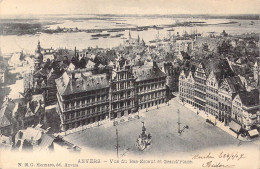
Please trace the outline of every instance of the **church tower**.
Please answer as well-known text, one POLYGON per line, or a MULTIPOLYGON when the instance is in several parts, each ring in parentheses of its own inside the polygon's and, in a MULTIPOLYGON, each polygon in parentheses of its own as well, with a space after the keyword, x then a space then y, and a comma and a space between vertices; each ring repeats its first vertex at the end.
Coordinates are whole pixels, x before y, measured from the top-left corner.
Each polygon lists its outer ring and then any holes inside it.
POLYGON ((132 39, 131 34, 129 29, 129 40, 132 39))
POLYGON ((35 71, 39 70, 41 65, 43 61, 43 53, 42 55, 41 50, 40 41, 38 41, 38 43, 37 48, 35 52, 34 67, 35 71))
POLYGON ((259 78, 259 71, 260 69, 258 61, 256 59, 256 61, 253 68, 254 79, 258 84, 259 78))

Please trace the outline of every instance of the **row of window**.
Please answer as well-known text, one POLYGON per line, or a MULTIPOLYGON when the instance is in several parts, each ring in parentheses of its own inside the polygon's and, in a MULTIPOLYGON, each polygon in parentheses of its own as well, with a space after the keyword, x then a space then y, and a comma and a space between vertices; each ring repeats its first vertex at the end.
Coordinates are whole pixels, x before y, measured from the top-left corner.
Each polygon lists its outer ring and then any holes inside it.
POLYGON ((133 86, 132 82, 127 81, 129 82, 125 82, 117 83, 112 85, 112 90, 118 90, 127 89, 133 87, 133 86))
POLYGON ((219 94, 219 99, 223 101, 227 101, 231 103, 232 99, 231 101, 231 98, 229 98, 221 94, 219 94))
POLYGON ((137 87, 137 92, 144 92, 150 90, 158 89, 164 87, 165 86, 165 82, 160 82, 162 83, 158 83, 145 86, 137 87))
POLYGON ((239 106, 242 106, 240 102, 236 101, 235 100, 235 104, 239 106))
POLYGON ((108 92, 109 92, 109 88, 104 88, 102 89, 90 91, 88 91, 84 93, 83 92, 67 96, 64 96, 64 98, 65 100, 70 99, 76 99, 82 97, 86 97, 92 95, 97 95, 102 94, 108 92))
POLYGON ((198 90, 206 92, 206 87, 204 85, 196 84, 195 85, 195 89, 199 89, 198 90))
POLYGON ((139 82, 136 82, 136 85, 145 85, 150 83, 163 81, 166 79, 163 77, 161 78, 152 79, 148 80, 139 82))
POLYGON ((205 78, 205 73, 203 73, 198 71, 197 70, 195 75, 202 78, 205 78))
POLYGON ((79 117, 84 116, 88 115, 86 116, 92 115, 96 113, 100 113, 102 111, 108 111, 109 106, 107 105, 102 105, 104 106, 99 106, 92 108, 87 109, 83 111, 82 111, 67 113, 63 114, 65 115, 65 120, 73 119, 79 117))
POLYGON ((128 92, 121 92, 117 94, 113 94, 113 99, 127 98, 132 97, 130 96, 134 96, 133 95, 131 91, 126 91, 128 92))
POLYGON ((209 91, 213 93, 218 94, 218 90, 211 87, 208 87, 207 85, 207 92, 209 92, 209 91))
POLYGON ((217 103, 207 100, 206 103, 208 105, 211 107, 218 109, 218 103, 217 103))
POLYGON ((165 102, 165 99, 161 99, 156 101, 155 101, 143 104, 140 105, 140 109, 148 108, 154 106, 156 106, 157 105, 165 102))
POLYGON ((79 126, 88 124, 92 123, 96 121, 100 121, 105 119, 106 115, 102 115, 97 117, 85 119, 80 121, 75 122, 64 125, 64 129, 67 130, 73 128, 79 127, 79 126))
POLYGON ((208 81, 207 85, 210 86, 211 86, 215 87, 216 83, 211 81, 208 81))
POLYGON ((128 72, 118 72, 116 76, 117 81, 118 80, 122 80, 132 78, 132 75, 128 72))
POLYGON ((217 115, 218 113, 218 111, 216 111, 210 108, 206 108, 206 112, 207 112, 213 115, 217 115))
POLYGON ((200 100, 195 98, 195 100, 194 98, 195 103, 199 104, 199 106, 205 106, 205 102, 204 102, 200 100))
POLYGON ((206 100, 206 95, 196 91, 194 92, 194 96, 198 97, 204 100, 206 100))
POLYGON ((218 96, 207 93, 206 92, 206 97, 216 101, 218 101, 218 96))
POLYGON ((66 110, 66 108, 70 108, 73 107, 87 104, 94 103, 102 101, 106 101, 108 99, 108 95, 100 95, 102 96, 90 97, 89 98, 82 100, 84 99, 80 100, 79 100, 67 103, 64 104, 65 108, 66 110))
POLYGON ((164 91, 158 91, 160 92, 156 92, 149 94, 141 96, 141 98, 139 98, 139 102, 144 102, 155 98, 165 96, 166 94, 166 92, 164 91))
POLYGON ((122 108, 127 106, 131 106, 131 102, 134 102, 132 101, 129 100, 129 101, 117 103, 112 104, 112 110, 115 109, 122 108))

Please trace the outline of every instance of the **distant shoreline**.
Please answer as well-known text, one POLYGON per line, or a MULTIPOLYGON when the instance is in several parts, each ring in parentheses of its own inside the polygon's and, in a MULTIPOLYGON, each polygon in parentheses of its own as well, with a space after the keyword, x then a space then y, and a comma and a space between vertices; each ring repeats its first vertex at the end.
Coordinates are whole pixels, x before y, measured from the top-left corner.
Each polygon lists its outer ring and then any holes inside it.
MULTIPOLYGON (((72 17, 71 16, 79 15, 77 16, 95 16, 108 17, 106 18, 98 18, 100 19, 109 19, 112 17, 144 17, 149 18, 153 17, 166 18, 196 18, 215 19, 232 19, 251 20, 260 20, 260 18, 259 14, 210 14, 141 14, 143 15, 135 14, 69 14, 42 14, 40 15, 3 15, 1 16, 1 20, 12 19, 25 19, 38 20, 42 18, 46 18, 50 17, 56 19, 60 19, 60 16, 63 16, 63 19, 72 19, 72 17), (64 17, 64 16, 68 16, 69 17, 64 17)), ((89 17, 87 18, 81 17, 83 18, 77 18, 82 20, 87 19, 98 19, 94 17, 89 17)), ((73 19, 77 19, 75 16, 73 19)))
POLYGON ((19 36, 24 35, 33 35, 41 33, 53 34, 60 33, 73 33, 77 32, 96 33, 102 33, 103 31, 112 32, 122 32, 130 30, 131 31, 145 31, 149 29, 156 29, 156 30, 168 28, 181 27, 205 26, 212 25, 230 24, 234 24, 239 23, 233 21, 225 23, 211 24, 207 24, 206 22, 200 21, 190 21, 186 22, 179 22, 172 24, 155 25, 143 26, 133 27, 113 28, 89 29, 68 28, 47 29, 49 25, 58 24, 58 22, 46 23, 40 24, 42 23, 29 23, 27 22, 23 23, 17 22, 19 23, 9 23, 11 22, 5 23, 1 23, 0 21, 0 31, 1 29, 0 35, 6 36, 9 35, 15 35, 19 36))

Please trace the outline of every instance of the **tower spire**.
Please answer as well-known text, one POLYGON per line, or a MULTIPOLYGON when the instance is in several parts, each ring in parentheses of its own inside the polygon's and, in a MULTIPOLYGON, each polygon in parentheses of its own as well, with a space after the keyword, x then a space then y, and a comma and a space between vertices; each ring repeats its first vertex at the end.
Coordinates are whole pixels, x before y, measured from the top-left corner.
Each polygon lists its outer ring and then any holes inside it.
POLYGON ((130 30, 129 28, 129 39, 131 39, 131 35, 130 30))
POLYGON ((41 51, 40 40, 38 40, 37 51, 39 53, 41 51))

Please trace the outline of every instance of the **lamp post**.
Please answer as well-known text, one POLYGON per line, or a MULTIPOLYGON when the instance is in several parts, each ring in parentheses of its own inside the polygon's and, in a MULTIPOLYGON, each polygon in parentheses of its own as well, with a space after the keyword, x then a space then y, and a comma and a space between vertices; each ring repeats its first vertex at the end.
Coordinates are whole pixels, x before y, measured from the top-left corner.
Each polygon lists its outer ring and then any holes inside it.
POLYGON ((116 143, 115 147, 117 152, 117 159, 118 157, 118 151, 119 147, 118 140, 119 142, 118 137, 118 130, 116 128, 116 143))
POLYGON ((178 123, 178 130, 179 136, 181 134, 180 127, 180 123, 181 125, 180 120, 180 115, 179 108, 177 112, 178 116, 178 120, 177 125, 178 123))

